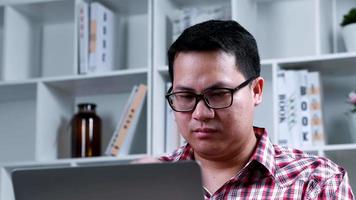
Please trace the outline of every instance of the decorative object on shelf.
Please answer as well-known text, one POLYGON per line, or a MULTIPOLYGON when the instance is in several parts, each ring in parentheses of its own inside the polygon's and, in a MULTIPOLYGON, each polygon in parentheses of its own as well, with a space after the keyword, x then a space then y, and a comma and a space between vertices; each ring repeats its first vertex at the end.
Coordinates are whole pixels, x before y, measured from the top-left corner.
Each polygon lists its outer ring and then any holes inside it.
POLYGON ((72 146, 71 150, 72 154, 72 157, 84 157, 101 156, 101 121, 100 117, 96 115, 96 104, 90 103, 79 103, 78 106, 78 112, 73 117, 71 122, 72 130, 72 146))
POLYGON ((348 13, 344 15, 343 20, 340 25, 342 26, 342 33, 347 51, 356 51, 356 36, 355 38, 356 32, 356 8, 352 8, 348 13))
POLYGON ((349 102, 352 106, 352 108, 350 112, 348 112, 349 118, 349 123, 350 131, 352 142, 356 142, 356 92, 354 91, 353 91, 349 93, 348 98, 348 104, 349 102))

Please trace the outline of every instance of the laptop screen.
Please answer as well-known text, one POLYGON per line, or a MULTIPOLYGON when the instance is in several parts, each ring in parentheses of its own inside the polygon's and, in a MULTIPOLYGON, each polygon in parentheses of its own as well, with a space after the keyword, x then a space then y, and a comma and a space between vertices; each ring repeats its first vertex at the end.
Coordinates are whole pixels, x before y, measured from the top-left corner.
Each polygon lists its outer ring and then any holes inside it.
POLYGON ((15 196, 15 200, 117 200, 121 199, 140 200, 144 199, 149 200, 194 200, 203 199, 203 191, 200 168, 197 163, 184 161, 185 162, 167 163, 135 164, 127 164, 100 166, 78 167, 70 167, 39 169, 21 169, 12 171, 12 178, 15 196))

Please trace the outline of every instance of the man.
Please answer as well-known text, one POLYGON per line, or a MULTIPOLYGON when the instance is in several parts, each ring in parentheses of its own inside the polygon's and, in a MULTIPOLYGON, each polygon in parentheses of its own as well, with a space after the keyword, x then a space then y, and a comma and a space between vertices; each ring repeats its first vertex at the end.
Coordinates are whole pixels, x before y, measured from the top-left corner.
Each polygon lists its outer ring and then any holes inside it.
POLYGON ((260 61, 256 43, 254 37, 235 21, 220 21, 212 20, 195 25, 185 30, 171 46, 168 52, 169 66, 169 72, 173 87, 168 92, 166 97, 175 114, 178 129, 188 144, 180 148, 171 155, 160 158, 161 161, 196 160, 201 166, 206 199, 354 199, 346 171, 329 160, 324 158, 305 154, 301 151, 284 148, 277 145, 272 145, 264 129, 253 127, 254 108, 261 103, 264 81, 260 74, 260 61))

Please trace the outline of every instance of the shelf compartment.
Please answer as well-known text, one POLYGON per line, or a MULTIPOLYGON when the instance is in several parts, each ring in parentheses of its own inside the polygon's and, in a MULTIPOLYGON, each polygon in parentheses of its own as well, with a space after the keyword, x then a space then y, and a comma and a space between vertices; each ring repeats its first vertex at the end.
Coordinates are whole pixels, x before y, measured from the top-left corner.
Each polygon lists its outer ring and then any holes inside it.
POLYGON ((256 38, 260 53, 262 58, 266 59, 313 55, 318 55, 324 53, 331 52, 332 39, 329 39, 332 32, 332 22, 330 13, 332 4, 331 0, 320 1, 318 0, 300 0, 296 1, 292 0, 282 1, 241 1, 237 0, 236 7, 236 14, 234 19, 241 22, 256 38), (323 23, 319 22, 323 19, 323 23))
POLYGON ((150 58, 149 60, 151 45, 151 17, 150 19, 151 12, 149 9, 149 0, 123 0, 119 1, 115 0, 99 0, 96 2, 100 2, 114 12, 114 50, 113 54, 114 55, 114 66, 115 70, 120 69, 147 68, 150 64, 150 58))
POLYGON ((335 6, 333 11, 334 17, 334 28, 335 26, 334 33, 335 37, 333 38, 334 40, 334 52, 345 52, 346 50, 345 45, 342 34, 341 32, 342 28, 340 25, 343 19, 343 16, 348 13, 350 9, 356 7, 356 2, 353 0, 334 0, 335 2, 335 6))
POLYGON ((74 1, 52 1, 50 2, 41 2, 6 6, 4 12, 4 53, 3 80, 23 80, 32 78, 52 76, 66 75, 74 73, 74 57, 75 53, 74 48, 75 41, 74 24, 74 1))
POLYGON ((0 163, 20 161, 28 161, 35 160, 35 150, 36 146, 35 142, 36 134, 36 120, 37 112, 36 108, 37 94, 37 87, 36 83, 30 83, 27 84, 0 85, 0 138, 1 136, 0 145, 0 163))
POLYGON ((322 88, 322 107, 324 123, 324 130, 326 134, 326 144, 345 144, 355 142, 351 140, 351 134, 356 134, 350 132, 347 124, 348 120, 346 113, 351 109, 350 105, 346 102, 349 91, 355 90, 356 81, 355 77, 356 73, 356 56, 353 54, 340 54, 342 55, 326 56, 322 59, 313 59, 295 62, 284 62, 280 63, 280 67, 286 69, 306 69, 310 71, 319 71, 320 73, 322 88))
MULTIPOLYGON (((173 41, 173 27, 174 19, 182 13, 184 9, 199 8, 203 8, 217 5, 226 7, 229 10, 226 13, 227 16, 231 16, 231 0, 224 0, 217 2, 218 1, 208 0, 204 1, 200 0, 194 1, 172 0, 168 0, 166 1, 153 1, 153 7, 154 12, 153 19, 155 23, 153 24, 154 34, 153 40, 155 48, 153 54, 154 58, 154 65, 157 66, 167 65, 168 64, 166 56, 169 47, 173 41)), ((192 19, 199 21, 198 17, 192 19)))
MULTIPOLYGON (((97 104, 97 114, 102 118, 102 153, 104 153, 106 148, 120 118, 123 109, 133 86, 142 83, 147 85, 147 73, 143 72, 132 74, 121 74, 113 76, 103 76, 87 78, 77 78, 61 80, 49 80, 44 82, 41 86, 39 92, 39 98, 38 102, 40 107, 38 117, 39 122, 44 126, 39 127, 38 134, 42 141, 38 141, 38 151, 42 152, 39 156, 38 160, 55 160, 59 158, 70 158, 70 121, 72 117, 77 111, 77 104, 84 102, 91 102, 97 104)), ((139 119, 138 125, 135 130, 135 136, 130 154, 144 154, 148 152, 147 139, 147 103, 145 103, 139 119)))

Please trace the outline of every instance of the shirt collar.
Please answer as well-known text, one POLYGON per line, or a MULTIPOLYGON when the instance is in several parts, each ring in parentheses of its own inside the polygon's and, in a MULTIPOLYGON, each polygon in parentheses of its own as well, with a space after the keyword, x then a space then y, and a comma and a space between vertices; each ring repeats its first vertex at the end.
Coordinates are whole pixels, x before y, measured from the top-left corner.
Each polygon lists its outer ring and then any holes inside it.
POLYGON ((255 151, 250 159, 250 161, 256 161, 262 165, 268 171, 268 175, 270 175, 274 176, 276 171, 275 160, 275 153, 273 145, 268 137, 268 135, 265 129, 264 128, 254 127, 254 131, 258 141, 256 146, 255 151))

